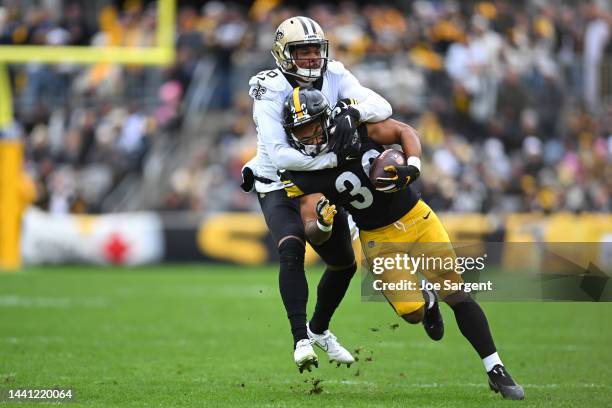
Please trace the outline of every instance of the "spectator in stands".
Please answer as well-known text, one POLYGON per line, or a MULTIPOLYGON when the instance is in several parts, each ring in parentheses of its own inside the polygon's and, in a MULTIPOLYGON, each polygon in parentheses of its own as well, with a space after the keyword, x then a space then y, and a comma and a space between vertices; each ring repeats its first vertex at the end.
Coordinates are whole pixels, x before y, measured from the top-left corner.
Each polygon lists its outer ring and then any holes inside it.
MULTIPOLYGON (((434 209, 462 211, 527 211, 532 210, 611 211, 612 97, 597 75, 604 69, 610 70, 611 12, 590 2, 578 8, 572 2, 528 1, 442 2, 414 1, 408 11, 391 5, 323 2, 302 11, 318 20, 337 46, 332 52, 348 63, 364 85, 380 91, 391 101, 399 118, 419 127, 423 136, 426 171, 421 182, 422 192, 434 209)), ((88 67, 50 66, 31 64, 11 67, 16 97, 16 115, 26 143, 27 163, 39 191, 37 203, 46 208, 76 210, 72 202, 84 203, 88 210, 95 212, 136 162, 135 170, 142 167, 152 140, 189 143, 180 137, 185 98, 201 81, 208 81, 202 88, 215 87, 213 107, 220 130, 205 122, 196 132, 203 147, 178 149, 189 153, 173 173, 158 203, 171 209, 214 210, 244 210, 256 205, 254 197, 238 195, 238 182, 215 186, 215 177, 238 178, 241 166, 254 144, 253 129, 241 122, 250 115, 240 99, 245 89, 232 87, 245 81, 241 77, 269 64, 267 50, 278 22, 298 11, 279 2, 257 2, 249 12, 223 2, 209 1, 201 11, 187 6, 178 11, 175 65, 168 68, 123 67, 102 63, 88 67), (216 62, 217 71, 207 78, 198 78, 196 68, 201 61, 216 62), (212 186, 223 189, 224 200, 213 200, 204 191, 212 186)), ((120 45, 149 46, 155 41, 154 9, 135 6, 120 11, 109 2, 94 22, 86 18, 81 1, 70 1, 56 18, 42 6, 20 9, 13 0, 0 5, 0 44, 83 45, 120 45)))

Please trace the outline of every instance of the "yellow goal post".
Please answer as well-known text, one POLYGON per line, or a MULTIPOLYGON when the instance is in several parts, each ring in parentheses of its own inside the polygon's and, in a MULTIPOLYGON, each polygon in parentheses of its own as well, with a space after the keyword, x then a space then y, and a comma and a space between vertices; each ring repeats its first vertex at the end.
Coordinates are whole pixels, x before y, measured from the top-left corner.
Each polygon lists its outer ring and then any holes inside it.
POLYGON ((157 4, 157 19, 156 44, 152 47, 121 47, 111 46, 107 47, 81 46, 23 46, 1 45, 0 50, 0 271, 18 270, 21 266, 20 247, 20 228, 23 205, 21 205, 21 179, 23 160, 23 148, 21 140, 2 138, 2 132, 13 125, 13 101, 8 73, 7 64, 35 62, 46 64, 62 64, 66 63, 83 64, 109 63, 135 65, 169 65, 175 60, 174 40, 176 0, 159 0, 157 4))

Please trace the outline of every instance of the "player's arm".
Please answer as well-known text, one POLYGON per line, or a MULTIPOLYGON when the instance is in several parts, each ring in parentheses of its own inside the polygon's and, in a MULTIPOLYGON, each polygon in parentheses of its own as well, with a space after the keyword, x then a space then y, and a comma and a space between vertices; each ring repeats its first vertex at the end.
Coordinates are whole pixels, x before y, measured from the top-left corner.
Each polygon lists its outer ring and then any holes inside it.
POLYGON ((333 219, 337 211, 335 205, 330 204, 323 194, 317 193, 300 196, 300 210, 305 229, 305 233, 308 240, 315 245, 320 245, 329 239, 332 233, 333 223, 333 219))
POLYGON ((372 90, 361 85, 354 75, 340 64, 340 69, 343 71, 340 83, 339 92, 340 99, 345 98, 353 98, 357 103, 350 106, 359 113, 359 122, 380 122, 390 117, 392 113, 392 108, 388 101, 377 93, 372 90))
POLYGON ((299 198, 300 202, 300 211, 305 230, 306 236, 311 243, 315 245, 319 245, 328 240, 331 235, 333 226, 333 220, 337 211, 335 205, 331 205, 324 195, 314 190, 307 190, 308 183, 298 185, 294 182, 298 180, 290 172, 284 171, 280 175, 286 193, 289 198, 299 198))
POLYGON ((329 63, 329 71, 338 76, 338 92, 339 100, 334 109, 333 118, 333 135, 336 141, 332 150, 342 158, 355 156, 361 150, 361 143, 356 131, 357 127, 364 122, 378 122, 387 119, 392 113, 391 105, 382 97, 375 92, 361 85, 355 76, 339 62, 335 61, 329 63))
POLYGON ((393 119, 388 119, 382 122, 366 124, 368 132, 368 136, 376 143, 384 145, 399 144, 407 158, 407 162, 405 166, 388 166, 384 169, 392 175, 388 177, 376 179, 384 186, 377 187, 378 191, 393 192, 406 187, 413 182, 420 176, 421 166, 421 156, 422 152, 420 139, 416 130, 407 124, 393 119))
POLYGON ((281 102, 270 100, 255 100, 253 106, 253 117, 256 125, 259 137, 263 143, 267 153, 272 162, 278 169, 285 170, 308 171, 334 167, 337 165, 337 156, 333 153, 326 153, 313 158, 305 155, 290 146, 287 141, 285 132, 281 124, 282 123, 281 114, 283 108, 281 102))
POLYGON ((369 138, 375 142, 382 145, 388 145, 397 144, 401 145, 403 151, 407 158, 414 157, 421 159, 422 150, 419 136, 417 131, 408 124, 392 119, 388 119, 384 121, 376 123, 366 123, 369 138))

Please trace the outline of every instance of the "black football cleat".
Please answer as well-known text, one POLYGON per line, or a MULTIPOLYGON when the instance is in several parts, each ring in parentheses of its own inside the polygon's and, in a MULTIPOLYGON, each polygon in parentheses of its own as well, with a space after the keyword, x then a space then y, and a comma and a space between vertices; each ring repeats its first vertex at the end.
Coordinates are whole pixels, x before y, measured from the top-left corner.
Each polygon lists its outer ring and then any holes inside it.
POLYGON ((425 291, 424 289, 423 293, 425 300, 425 310, 422 323, 426 332, 431 339, 438 342, 444 336, 444 322, 439 308, 439 304, 436 295, 431 291, 425 291), (428 305, 431 300, 433 296, 433 304, 431 308, 428 308, 428 305))
POLYGON ((492 370, 487 373, 490 388, 496 393, 500 393, 504 399, 515 400, 524 400, 524 388, 515 382, 504 366, 497 364, 492 370))

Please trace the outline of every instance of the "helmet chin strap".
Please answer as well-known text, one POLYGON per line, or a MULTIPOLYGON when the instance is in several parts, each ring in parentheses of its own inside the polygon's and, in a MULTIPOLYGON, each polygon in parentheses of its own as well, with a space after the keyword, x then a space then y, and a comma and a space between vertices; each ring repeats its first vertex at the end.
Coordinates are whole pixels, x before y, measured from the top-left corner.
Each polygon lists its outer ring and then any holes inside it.
POLYGON ((321 72, 319 67, 319 76, 313 77, 311 77, 304 75, 304 70, 308 73, 313 70, 301 68, 298 67, 297 71, 293 74, 296 78, 297 81, 303 85, 310 85, 311 83, 316 81, 321 76, 321 72))
POLYGON ((322 153, 327 147, 327 142, 319 145, 303 145, 306 153, 311 156, 314 157, 317 155, 322 153))
POLYGON ((292 65, 295 69, 291 74, 298 80, 304 83, 308 84, 313 82, 317 80, 321 77, 323 73, 323 69, 322 69, 325 63, 322 59, 319 68, 303 68, 299 66, 295 60, 293 60, 292 65))
POLYGON ((318 144, 305 144, 298 139, 293 133, 291 136, 298 146, 300 146, 303 153, 312 157, 314 157, 326 151, 328 147, 329 143, 328 138, 324 143, 318 144))

